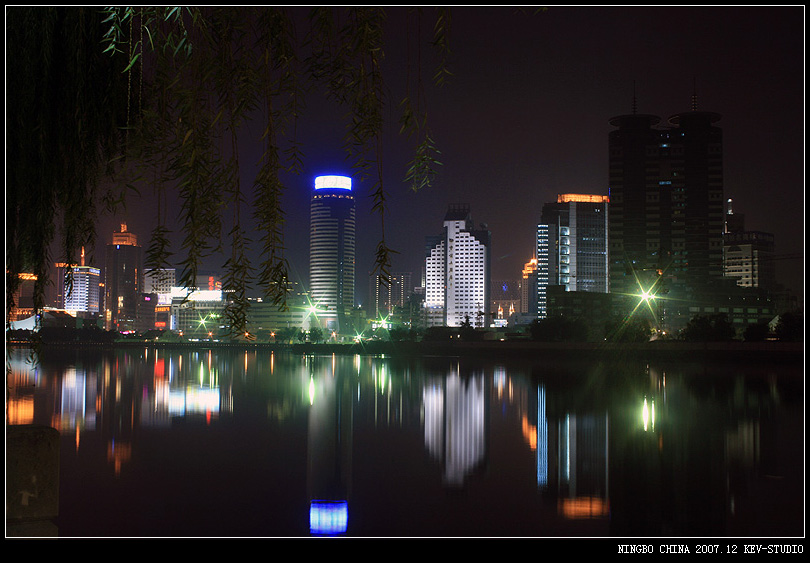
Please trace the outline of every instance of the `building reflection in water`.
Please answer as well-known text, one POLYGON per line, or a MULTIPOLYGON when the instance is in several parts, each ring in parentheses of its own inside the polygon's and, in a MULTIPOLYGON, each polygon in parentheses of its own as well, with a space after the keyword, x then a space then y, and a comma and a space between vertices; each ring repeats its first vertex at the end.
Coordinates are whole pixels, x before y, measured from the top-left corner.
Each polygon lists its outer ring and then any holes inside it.
POLYGON ((352 458, 352 421, 353 411, 352 390, 350 386, 350 374, 336 374, 336 359, 333 355, 328 362, 323 358, 308 356, 303 359, 309 375, 309 389, 310 405, 308 413, 307 438, 307 485, 310 502, 310 533, 314 535, 336 535, 346 533, 348 527, 352 458))
POLYGON ((609 516, 609 420, 607 412, 569 411, 549 407, 548 395, 549 391, 542 382, 526 392, 527 398, 522 415, 522 433, 534 456, 537 490, 547 498, 556 498, 558 514, 568 519, 595 518, 605 518, 609 516))
MULTIPOLYGON (((42 363, 29 363, 25 351, 12 350, 8 358, 7 424, 43 424, 56 427, 78 452, 87 436, 103 441, 107 463, 118 476, 140 449, 141 429, 171 432, 176 420, 194 421, 207 428, 246 410, 267 422, 306 420, 306 487, 309 504, 309 534, 351 534, 352 489, 373 487, 374 483, 355 483, 353 465, 366 462, 365 456, 398 456, 400 451, 359 452, 355 431, 387 433, 393 428, 417 436, 424 443, 424 463, 440 466, 440 485, 452 490, 464 489, 474 475, 477 481, 496 478, 495 466, 521 467, 522 456, 531 462, 524 468, 535 485, 537 510, 550 507, 565 520, 609 520, 611 535, 723 534, 745 508, 751 513, 750 489, 763 475, 780 479, 790 468, 778 411, 790 393, 780 389, 775 376, 766 384, 737 375, 712 378, 674 377, 655 367, 595 368, 580 385, 565 383, 575 376, 539 377, 520 368, 454 360, 396 361, 378 357, 292 356, 258 352, 168 351, 145 348, 107 353, 65 353, 42 363), (509 451, 509 461, 492 458, 504 455, 504 447, 492 448, 512 440, 520 442, 524 455, 509 451)), ((421 461, 409 459, 400 465, 410 468, 421 461)))
POLYGON ((447 486, 458 487, 463 486, 465 477, 478 469, 484 464, 486 456, 486 412, 483 373, 464 374, 463 378, 457 365, 451 368, 443 379, 426 382, 423 392, 424 430, 425 446, 431 457, 443 466, 443 481, 447 486))

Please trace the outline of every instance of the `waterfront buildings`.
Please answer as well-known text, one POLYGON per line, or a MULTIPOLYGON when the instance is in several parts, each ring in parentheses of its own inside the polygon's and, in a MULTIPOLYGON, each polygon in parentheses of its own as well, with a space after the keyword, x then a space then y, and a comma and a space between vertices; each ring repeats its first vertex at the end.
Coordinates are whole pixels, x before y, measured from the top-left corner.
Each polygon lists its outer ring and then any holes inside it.
POLYGON ((659 322, 685 317, 687 304, 711 300, 723 278, 723 148, 722 131, 716 124, 720 118, 718 113, 699 111, 693 102, 692 110, 672 116, 666 126, 659 127, 660 117, 635 113, 612 118, 609 123, 617 128, 609 133, 609 188, 610 292, 626 296, 655 295, 668 297, 661 310, 659 322))
POLYGON ((550 230, 548 225, 544 223, 537 224, 536 237, 536 267, 533 274, 534 281, 536 289, 535 314, 537 319, 542 319, 547 317, 547 289, 549 285, 551 273, 550 271, 552 256, 551 249, 550 230))
POLYGON ((158 294, 161 298, 161 303, 165 304, 171 300, 165 296, 170 296, 172 288, 176 286, 176 270, 172 268, 160 269, 146 269, 144 279, 144 293, 151 294, 158 294))
POLYGON ((310 204, 310 293, 313 307, 317 310, 317 317, 325 329, 340 331, 345 328, 354 303, 355 279, 355 205, 351 178, 344 176, 318 176, 315 181, 310 204))
POLYGON ((493 318, 493 324, 496 326, 507 326, 509 319, 521 311, 522 291, 522 280, 514 280, 498 279, 491 282, 491 310, 493 318))
POLYGON ((13 323, 30 319, 30 322, 26 323, 25 327, 30 329, 35 326, 34 309, 34 287, 38 277, 32 273, 18 273, 19 283, 17 289, 12 298, 14 304, 8 310, 8 321, 13 323))
POLYGON ((549 261, 549 284, 554 285, 562 285, 569 291, 580 291, 605 293, 609 292, 608 267, 608 196, 589 194, 560 194, 556 203, 546 203, 543 208, 541 222, 549 226, 550 247, 551 257, 549 261))
POLYGON ((85 265, 85 253, 82 247, 80 263, 71 265, 63 263, 55 263, 56 273, 57 309, 61 309, 81 313, 98 313, 100 309, 100 268, 85 265))
POLYGON ((142 264, 143 256, 142 249, 138 243, 137 235, 127 230, 127 225, 123 223, 120 231, 113 233, 111 243, 106 246, 105 277, 105 305, 107 318, 110 328, 122 332, 136 330, 138 302, 143 289, 143 269, 142 264))
POLYGON ((468 204, 450 205, 443 221, 442 234, 426 238, 425 275, 425 306, 428 326, 442 325, 456 327, 469 323, 477 327, 488 327, 491 321, 490 306, 490 264, 491 234, 484 224, 475 229, 468 204))
POLYGON ((726 225, 724 236, 724 273, 727 278, 733 278, 739 287, 760 288, 772 291, 776 290, 774 242, 773 234, 759 231, 745 231, 744 215, 733 213, 731 198, 727 202, 726 225))
POLYGON ((591 194, 559 194, 556 202, 546 203, 543 208, 540 224, 537 231, 537 268, 539 273, 537 285, 537 317, 544 318, 548 313, 547 286, 562 286, 568 291, 609 293, 608 266, 608 196, 591 194))
POLYGON ((180 334, 186 339, 209 339, 216 338, 230 329, 225 324, 224 309, 226 304, 222 290, 204 290, 173 287, 171 293, 171 304, 169 308, 169 324, 168 328, 180 334))
POLYGON ((72 287, 65 290, 64 310, 93 313, 99 313, 99 291, 100 269, 90 266, 80 265, 72 267, 72 287))
POLYGON ((536 256, 525 264, 521 274, 521 289, 520 313, 534 315, 537 309, 537 260, 536 256))
POLYGON ((400 272, 389 275, 387 281, 379 274, 371 275, 369 286, 369 315, 376 319, 384 318, 394 313, 397 308, 403 308, 408 306, 410 297, 414 290, 411 272, 400 272))
POLYGON ((609 123, 617 128, 609 133, 609 182, 611 207, 609 225, 611 261, 610 281, 612 292, 637 294, 641 283, 655 282, 662 276, 668 280, 671 291, 679 290, 686 295, 695 296, 708 284, 722 278, 723 214, 723 155, 722 130, 714 124, 720 119, 720 114, 698 111, 693 105, 693 110, 672 116, 667 127, 655 128, 661 119, 651 115, 632 114, 612 118, 609 123))

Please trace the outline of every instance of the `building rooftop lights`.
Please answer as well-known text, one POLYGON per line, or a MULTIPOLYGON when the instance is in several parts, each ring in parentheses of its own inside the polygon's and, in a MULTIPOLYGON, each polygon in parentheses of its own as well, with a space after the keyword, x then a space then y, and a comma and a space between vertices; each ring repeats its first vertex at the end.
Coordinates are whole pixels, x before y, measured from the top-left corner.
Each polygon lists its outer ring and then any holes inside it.
POLYGON ((589 203, 609 203, 609 196, 605 195, 589 194, 576 194, 570 193, 568 194, 558 194, 558 203, 578 202, 589 203))
POLYGON ((319 176, 315 178, 315 190, 328 189, 337 189, 352 190, 352 182, 351 177, 334 175, 326 175, 324 176, 319 176))

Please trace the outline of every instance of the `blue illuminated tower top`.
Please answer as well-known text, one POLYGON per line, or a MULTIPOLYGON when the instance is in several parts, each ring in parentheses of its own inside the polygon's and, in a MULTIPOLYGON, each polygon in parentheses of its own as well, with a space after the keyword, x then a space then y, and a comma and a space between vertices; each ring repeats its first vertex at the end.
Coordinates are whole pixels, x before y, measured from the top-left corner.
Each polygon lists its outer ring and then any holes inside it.
POLYGON ((315 178, 315 183, 314 190, 320 190, 331 189, 352 191, 352 179, 346 176, 332 175, 323 175, 315 178))

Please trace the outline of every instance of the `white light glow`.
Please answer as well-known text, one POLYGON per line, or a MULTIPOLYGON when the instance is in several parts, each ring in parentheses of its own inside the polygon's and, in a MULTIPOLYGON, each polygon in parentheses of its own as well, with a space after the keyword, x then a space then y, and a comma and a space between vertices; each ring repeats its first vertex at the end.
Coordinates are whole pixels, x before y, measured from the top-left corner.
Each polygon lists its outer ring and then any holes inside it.
POLYGON ((171 298, 188 298, 189 301, 222 301, 222 290, 192 290, 182 287, 172 287, 170 294, 171 298))
POLYGON ((352 181, 350 177, 333 175, 326 176, 320 176, 315 178, 315 190, 326 189, 337 189, 352 190, 352 181))

